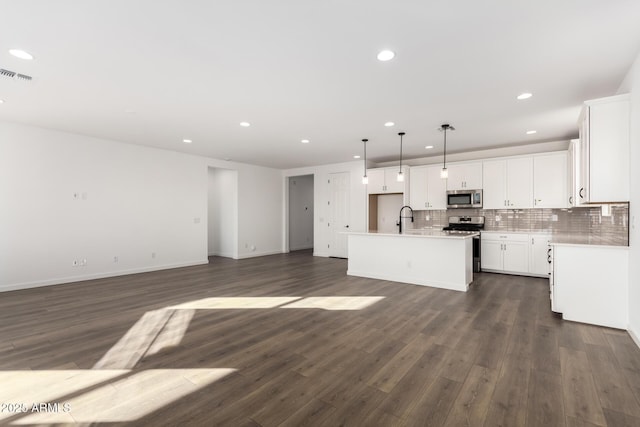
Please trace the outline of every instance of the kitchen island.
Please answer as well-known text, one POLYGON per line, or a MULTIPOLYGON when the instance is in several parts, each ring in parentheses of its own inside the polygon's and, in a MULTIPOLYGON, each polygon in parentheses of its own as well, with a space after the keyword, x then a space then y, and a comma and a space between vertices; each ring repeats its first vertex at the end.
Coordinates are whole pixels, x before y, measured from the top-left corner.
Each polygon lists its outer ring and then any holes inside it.
POLYGON ((473 279, 472 258, 472 240, 475 235, 457 235, 437 230, 413 230, 402 234, 353 232, 348 234, 348 275, 400 282, 466 292, 473 279))

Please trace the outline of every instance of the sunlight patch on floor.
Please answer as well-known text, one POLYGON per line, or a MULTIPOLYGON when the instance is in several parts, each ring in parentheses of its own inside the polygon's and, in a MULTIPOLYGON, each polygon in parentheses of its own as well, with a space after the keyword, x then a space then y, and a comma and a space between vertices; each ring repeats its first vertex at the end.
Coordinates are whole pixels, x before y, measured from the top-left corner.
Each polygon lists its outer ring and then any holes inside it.
POLYGON ((361 310, 376 303, 386 297, 383 296, 320 296, 316 297, 307 297, 283 306, 281 308, 311 308, 329 310, 361 310))
POLYGON ((186 331, 195 312, 194 310, 171 310, 161 309, 146 312, 108 352, 94 365, 94 369, 132 369, 143 357, 155 354, 166 348, 179 345, 186 331))
POLYGON ((12 425, 59 423, 128 422, 139 419, 232 373, 236 369, 221 368, 217 369, 153 369, 135 372, 127 370, 84 370, 0 371, 0 402, 20 402, 30 407, 35 403, 59 403, 58 411, 47 413, 0 413, 0 425, 8 422, 12 425))
POLYGON ((177 305, 166 307, 170 309, 259 309, 274 308, 301 298, 299 297, 211 297, 192 301, 177 305))

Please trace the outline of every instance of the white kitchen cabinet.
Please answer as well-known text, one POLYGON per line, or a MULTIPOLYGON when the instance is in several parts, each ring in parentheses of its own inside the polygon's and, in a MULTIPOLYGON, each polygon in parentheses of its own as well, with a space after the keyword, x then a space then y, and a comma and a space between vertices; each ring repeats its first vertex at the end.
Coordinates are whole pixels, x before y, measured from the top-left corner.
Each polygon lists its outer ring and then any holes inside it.
POLYGON ((573 207, 578 205, 578 192, 579 190, 577 178, 580 168, 579 161, 580 163, 579 148, 579 140, 571 140, 569 146, 567 153, 567 166, 568 184, 567 207, 573 207))
POLYGON ((447 166, 448 171, 447 190, 479 189, 483 189, 483 177, 482 173, 483 167, 482 162, 475 162, 471 163, 452 164, 447 166))
POLYGON ((513 233, 499 233, 483 232, 481 238, 481 269, 484 271, 527 275, 529 272, 529 253, 528 234, 513 233))
POLYGON ((505 159, 489 160, 483 162, 483 209, 516 209, 531 208, 533 204, 533 158, 531 156, 505 159))
POLYGON ((534 155, 533 160, 533 189, 534 193, 533 208, 566 208, 568 199, 567 192, 568 187, 567 168, 567 152, 558 152, 540 155, 534 155))
POLYGON ((427 201, 429 210, 445 210, 447 207, 447 199, 446 195, 447 187, 447 180, 440 177, 440 173, 441 169, 440 166, 427 166, 427 201))
POLYGON ((415 210, 442 210, 446 209, 446 180, 440 177, 440 166, 419 166, 410 168, 409 198, 411 207, 415 210))
POLYGON ((397 174, 400 168, 396 167, 369 169, 367 170, 367 174, 369 181, 367 188, 368 194, 402 193, 407 192, 409 180, 409 171, 407 167, 403 166, 402 170, 406 180, 402 182, 397 181, 397 174))
POLYGON ((549 261, 549 244, 551 240, 551 234, 530 234, 529 265, 529 274, 542 277, 548 277, 550 272, 549 261))
POLYGON ((620 329, 628 329, 628 277, 629 255, 627 246, 571 245, 553 244, 553 310, 562 314, 564 319, 620 329))
POLYGON ((580 168, 577 175, 579 204, 629 201, 629 148, 630 118, 629 95, 619 95, 595 100, 586 101, 581 113, 578 124, 580 136, 580 168))

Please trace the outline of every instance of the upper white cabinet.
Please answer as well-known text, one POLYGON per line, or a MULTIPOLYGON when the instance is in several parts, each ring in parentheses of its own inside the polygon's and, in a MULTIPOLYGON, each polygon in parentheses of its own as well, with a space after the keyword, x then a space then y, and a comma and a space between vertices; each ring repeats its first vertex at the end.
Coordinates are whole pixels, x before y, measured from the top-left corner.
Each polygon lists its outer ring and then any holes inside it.
POLYGON ((567 153, 567 166, 568 184, 567 207, 573 207, 578 205, 578 193, 579 189, 577 186, 578 182, 577 177, 579 173, 579 163, 580 159, 579 152, 579 140, 571 140, 567 153))
POLYGON ((406 180, 401 182, 397 181, 397 175, 400 168, 394 167, 371 169, 366 170, 369 181, 367 188, 368 194, 402 193, 406 192, 408 181, 409 183, 409 170, 407 167, 403 166, 402 170, 406 180))
POLYGON ((474 162, 470 163, 454 164, 447 167, 448 171, 447 190, 478 189, 483 189, 483 167, 482 162, 474 162))
POLYGON ((533 158, 533 187, 534 193, 533 208, 564 208, 568 206, 568 202, 567 189, 568 185, 567 168, 567 152, 558 152, 541 155, 535 155, 533 158))
POLYGON ((409 205, 415 210, 442 210, 446 209, 446 180, 440 177, 440 166, 419 166, 410 168, 409 201, 409 205))
POLYGON ((533 204, 533 159, 530 157, 522 157, 520 158, 514 158, 485 161, 483 165, 483 209, 514 209, 531 208, 533 204))
POLYGON ((629 100, 628 95, 620 95, 585 102, 579 121, 580 141, 579 145, 580 155, 579 170, 576 176, 578 183, 578 204, 625 201, 629 201, 629 133, 630 123, 629 100))

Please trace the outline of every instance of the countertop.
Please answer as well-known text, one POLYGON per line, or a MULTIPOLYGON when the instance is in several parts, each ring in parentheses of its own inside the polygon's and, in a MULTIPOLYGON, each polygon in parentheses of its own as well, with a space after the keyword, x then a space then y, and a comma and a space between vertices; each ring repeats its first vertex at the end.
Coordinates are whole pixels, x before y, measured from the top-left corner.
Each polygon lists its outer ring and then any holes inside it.
POLYGON ((624 248, 628 248, 628 245, 621 245, 617 244, 609 238, 604 238, 599 236, 579 235, 558 234, 554 234, 551 238, 550 244, 555 245, 580 246, 596 246, 601 247, 624 248))
POLYGON ((451 234, 438 229, 411 229, 405 231, 401 234, 397 233, 361 232, 345 232, 345 234, 354 235, 384 236, 396 237, 419 238, 434 238, 457 239, 462 240, 472 238, 480 233, 475 233, 467 235, 451 234))

